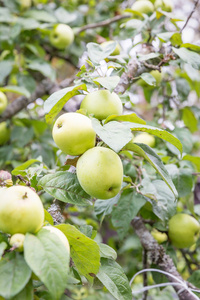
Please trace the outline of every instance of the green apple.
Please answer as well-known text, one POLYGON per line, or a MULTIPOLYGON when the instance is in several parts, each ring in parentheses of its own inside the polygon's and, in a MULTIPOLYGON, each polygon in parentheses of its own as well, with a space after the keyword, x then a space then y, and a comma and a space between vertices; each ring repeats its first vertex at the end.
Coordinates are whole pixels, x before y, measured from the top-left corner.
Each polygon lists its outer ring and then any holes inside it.
POLYGON ((168 237, 166 233, 158 231, 159 230, 153 229, 151 232, 152 235, 156 241, 160 244, 166 241, 167 241, 168 237))
POLYGON ((139 134, 134 138, 133 137, 133 142, 136 143, 142 143, 147 145, 151 147, 155 147, 155 140, 154 136, 153 136, 148 133, 144 132, 139 134))
POLYGON ((156 0, 154 4, 154 5, 156 9, 160 8, 164 11, 171 12, 173 9, 174 8, 172 0, 156 0))
POLYGON ((148 14, 148 15, 153 13, 154 11, 154 7, 152 3, 150 2, 152 1, 146 0, 142 0, 138 1, 134 2, 134 3, 131 8, 131 9, 140 13, 147 14, 148 14))
POLYGON ((108 116, 113 115, 121 115, 123 111, 123 108, 122 103, 120 99, 116 93, 112 92, 112 93, 108 90, 98 90, 88 94, 83 100, 80 107, 81 108, 86 110, 88 114, 93 114, 97 119, 102 120, 107 118, 108 116))
POLYGON ((113 197, 117 195, 121 188, 122 183, 123 179, 123 166, 121 161, 119 157, 113 150, 103 147, 95 147, 85 152, 78 160, 76 168, 77 172, 77 176, 80 184, 87 193, 93 197, 101 199, 108 199, 113 197))
POLYGON ((58 24, 58 25, 54 27, 50 34, 50 43, 56 48, 62 50, 69 46, 73 42, 74 38, 74 34, 73 31, 70 26, 69 26, 65 24, 58 24))
POLYGON ((65 153, 69 155, 80 155, 90 148, 92 148, 95 146, 96 138, 96 134, 92 126, 91 120, 86 116, 79 113, 65 113, 58 118, 55 123, 53 127, 52 135, 55 142, 58 147, 65 153))
POLYGON ((170 220, 169 223, 169 229, 168 231, 169 237, 173 245, 178 248, 187 248, 193 245, 197 240, 199 236, 200 229, 200 225, 198 221, 193 217, 187 214, 182 213, 174 215, 170 220))
POLYGON ((0 114, 2 114, 6 108, 8 103, 8 101, 6 95, 2 92, 0 90, 0 114))
POLYGON ((32 4, 32 0, 18 0, 19 6, 20 4, 21 9, 26 9, 30 8, 32 4))
POLYGON ((9 140, 10 136, 10 131, 8 127, 7 126, 6 122, 2 122, 1 124, 0 122, 0 146, 3 145, 9 140))
MULTIPOLYGON (((119 55, 121 51, 121 48, 118 42, 114 50, 110 55, 112 56, 119 55)), ((102 43, 101 44, 101 45, 103 48, 109 45, 110 44, 111 44, 115 41, 106 41, 102 43)))
POLYGON ((17 234, 12 235, 9 242, 12 247, 16 247, 16 249, 18 252, 22 252, 23 251, 23 247, 25 238, 25 235, 20 233, 15 233, 17 234))
POLYGON ((37 232, 41 227, 43 223, 44 219, 44 211, 42 203, 38 195, 30 188, 26 186, 13 186, 3 190, 1 193, 0 202, 0 229, 1 231, 12 235, 16 233, 20 233, 24 234, 28 232, 33 233, 37 232))
POLYGON ((70 248, 69 243, 67 238, 63 232, 57 228, 52 226, 45 226, 42 228, 48 230, 52 233, 58 236, 61 241, 65 246, 68 252, 69 254, 70 252, 70 248))
POLYGON ((156 86, 159 86, 161 82, 163 77, 163 73, 162 73, 157 70, 154 70, 149 73, 156 79, 156 86))

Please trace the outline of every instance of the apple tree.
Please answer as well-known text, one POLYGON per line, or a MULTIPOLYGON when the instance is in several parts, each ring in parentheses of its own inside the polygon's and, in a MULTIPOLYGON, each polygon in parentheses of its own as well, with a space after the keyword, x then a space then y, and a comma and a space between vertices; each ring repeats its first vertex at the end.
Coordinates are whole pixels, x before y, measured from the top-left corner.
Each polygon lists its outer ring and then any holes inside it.
POLYGON ((200 45, 195 41, 199 39, 199 1, 151 0, 97 0, 0 0, 0 299, 13 300, 43 300, 91 300, 172 299, 191 300, 200 298, 200 180, 200 144, 199 139, 200 117, 200 45))

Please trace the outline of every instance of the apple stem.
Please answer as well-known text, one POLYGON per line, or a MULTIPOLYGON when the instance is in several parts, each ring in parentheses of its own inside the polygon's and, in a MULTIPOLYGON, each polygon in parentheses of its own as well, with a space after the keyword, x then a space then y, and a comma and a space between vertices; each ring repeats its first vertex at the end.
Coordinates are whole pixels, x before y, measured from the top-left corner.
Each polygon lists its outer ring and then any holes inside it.
POLYGON ((25 194, 21 197, 24 199, 28 198, 27 192, 25 192, 25 194))

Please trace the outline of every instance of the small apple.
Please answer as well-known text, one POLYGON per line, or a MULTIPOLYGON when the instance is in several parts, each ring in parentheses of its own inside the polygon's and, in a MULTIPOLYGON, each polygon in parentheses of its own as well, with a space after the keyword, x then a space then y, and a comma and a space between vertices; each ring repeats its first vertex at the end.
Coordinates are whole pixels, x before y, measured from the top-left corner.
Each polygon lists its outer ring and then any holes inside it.
POLYGON ((0 146, 3 145, 9 140, 10 136, 10 131, 8 127, 7 126, 6 122, 2 122, 1 124, 0 122, 0 146))
POLYGON ((154 7, 152 3, 150 2, 152 1, 146 0, 142 0, 138 1, 134 2, 134 3, 131 8, 133 10, 143 14, 147 14, 148 15, 153 13, 154 11, 154 7))
POLYGON ((156 79, 156 86, 159 86, 161 82, 163 77, 163 73, 162 73, 157 70, 154 70, 149 73, 156 79))
POLYGON ((147 145, 151 147, 155 147, 155 140, 154 136, 153 136, 148 133, 144 132, 139 134, 134 138, 133 137, 133 142, 136 143, 142 143, 147 145))
POLYGON ((18 2, 20 6, 21 9, 26 9, 30 8, 32 4, 32 0, 18 0, 18 2))
POLYGON ((122 183, 123 179, 123 166, 121 161, 119 157, 113 150, 103 147, 95 147, 85 152, 78 160, 76 168, 77 172, 77 176, 80 184, 87 193, 93 197, 101 199, 108 199, 113 197, 117 195, 121 188, 122 183))
POLYGON ((166 233, 162 232, 159 231, 154 228, 151 232, 152 235, 156 241, 160 244, 166 241, 167 241, 168 237, 166 233))
POLYGON ((0 231, 13 235, 16 233, 20 233, 24 234, 28 232, 33 233, 37 232, 41 227, 43 223, 44 219, 44 211, 42 203, 38 195, 30 188, 26 186, 13 186, 2 190, 1 192, 0 203, 0 231))
POLYGON ((123 108, 122 103, 119 97, 116 93, 112 92, 112 93, 108 90, 98 90, 88 94, 83 100, 80 107, 82 109, 86 109, 88 114, 93 114, 97 119, 101 120, 105 119, 109 116, 114 114, 117 115, 121 115, 123 111, 123 108))
POLYGON ((187 248, 193 245, 197 240, 199 236, 200 229, 200 225, 198 221, 193 217, 187 214, 181 213, 174 215, 169 221, 169 232, 168 230, 169 237, 173 245, 178 248, 187 248))
POLYGON ((67 238, 63 232, 57 228, 52 226, 45 226, 42 228, 48 230, 52 233, 57 235, 61 241, 65 246, 68 252, 69 254, 70 252, 70 248, 69 243, 67 238))
MULTIPOLYGON (((121 51, 121 48, 118 42, 116 46, 116 47, 112 53, 110 55, 112 56, 119 55, 121 51)), ((104 48, 105 46, 109 46, 108 45, 113 43, 115 41, 106 41, 102 43, 101 42, 101 46, 104 48)))
POLYGON ((161 10, 168 12, 171 12, 173 9, 174 8, 172 0, 156 0, 154 4, 154 5, 156 9, 161 8, 161 10))
POLYGON ((90 148, 92 148, 95 146, 96 138, 96 134, 92 126, 91 120, 86 116, 79 113, 65 113, 58 118, 55 123, 53 127, 52 135, 54 140, 56 144, 65 154, 72 155, 77 156, 75 155, 80 155, 90 148))
POLYGON ((74 34, 73 31, 70 26, 69 26, 65 24, 59 24, 51 31, 50 36, 50 43, 56 48, 62 50, 69 46, 73 42, 74 38, 74 34))
POLYGON ((2 92, 0 90, 0 114, 2 114, 6 108, 8 103, 8 101, 6 95, 2 92))
POLYGON ((12 235, 9 242, 12 247, 16 247, 16 249, 18 252, 22 252, 23 251, 23 247, 24 243, 25 235, 20 233, 15 233, 17 234, 12 235))

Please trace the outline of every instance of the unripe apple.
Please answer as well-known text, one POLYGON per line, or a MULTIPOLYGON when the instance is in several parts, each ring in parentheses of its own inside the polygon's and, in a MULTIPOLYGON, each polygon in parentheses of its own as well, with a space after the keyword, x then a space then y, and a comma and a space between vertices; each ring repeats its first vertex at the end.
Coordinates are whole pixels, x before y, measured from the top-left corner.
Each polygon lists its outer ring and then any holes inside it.
POLYGON ((139 134, 134 138, 133 137, 133 142, 136 143, 142 143, 147 145, 151 147, 155 147, 155 140, 154 136, 153 136, 148 133, 144 132, 139 134))
POLYGON ((21 9, 26 9, 30 8, 32 4, 32 0, 18 0, 19 6, 20 4, 21 9))
POLYGON ((74 38, 74 34, 73 31, 70 26, 69 26, 65 24, 59 24, 51 31, 50 36, 50 43, 56 48, 62 50, 69 46, 73 42, 74 38))
POLYGON ((3 145, 9 140, 10 136, 10 131, 8 127, 7 126, 6 122, 2 122, 1 124, 0 122, 0 146, 3 145))
POLYGON ((166 241, 167 241, 168 237, 166 233, 158 231, 159 230, 153 229, 151 232, 152 235, 156 241, 160 244, 166 241))
POLYGON ((80 108, 85 109, 86 109, 88 114, 93 114, 97 119, 101 120, 105 119, 109 116, 114 114, 117 115, 121 115, 123 111, 123 108, 122 103, 119 97, 116 93, 112 92, 112 93, 108 90, 98 90, 88 94, 83 100, 81 104, 80 108))
POLYGON ((3 190, 1 193, 0 202, 0 230, 6 233, 13 235, 16 233, 22 233, 24 234, 28 232, 33 233, 37 232, 41 227, 43 223, 44 219, 44 211, 42 203, 38 195, 30 188, 26 186, 13 186, 3 190))
POLYGON ((160 8, 164 11, 171 12, 173 9, 174 8, 173 3, 171 0, 156 0, 154 4, 154 5, 156 9, 160 8))
POLYGON ((131 8, 131 9, 140 13, 148 14, 148 15, 153 13, 154 11, 154 7, 152 3, 148 0, 142 0, 138 1, 134 2, 134 3, 131 8))
POLYGON ((121 188, 122 183, 123 179, 123 166, 121 161, 119 157, 113 150, 103 147, 95 147, 85 152, 78 160, 76 168, 77 172, 77 176, 80 184, 87 193, 93 197, 101 199, 108 199, 113 197, 117 195, 121 188))
POLYGON ((168 230, 169 237, 173 245, 178 248, 187 248, 193 245, 197 240, 199 236, 200 229, 200 225, 198 221, 193 217, 187 214, 182 213, 174 215, 170 220, 169 223, 169 232, 168 230))
MULTIPOLYGON (((114 50, 110 55, 112 56, 119 55, 121 51, 121 48, 118 42, 114 50)), ((115 41, 106 41, 100 44, 102 45, 100 46, 104 47, 108 45, 113 43, 115 41)))
POLYGON ((52 233, 57 235, 61 241, 65 246, 68 252, 69 254, 70 252, 70 248, 69 243, 67 238, 63 232, 57 228, 52 226, 45 226, 42 228, 48 230, 52 233))
POLYGON ((8 101, 6 95, 2 92, 0 90, 0 114, 2 114, 6 108, 8 103, 8 101))
POLYGON ((24 243, 25 235, 20 233, 15 233, 17 234, 12 235, 9 242, 12 247, 16 247, 16 249, 18 252, 22 252, 23 251, 23 247, 24 243))
POLYGON ((80 155, 89 149, 95 147, 96 138, 96 134, 92 126, 91 120, 86 116, 79 113, 65 113, 58 118, 55 123, 53 127, 52 135, 55 142, 58 147, 65 153, 69 155, 80 155))

